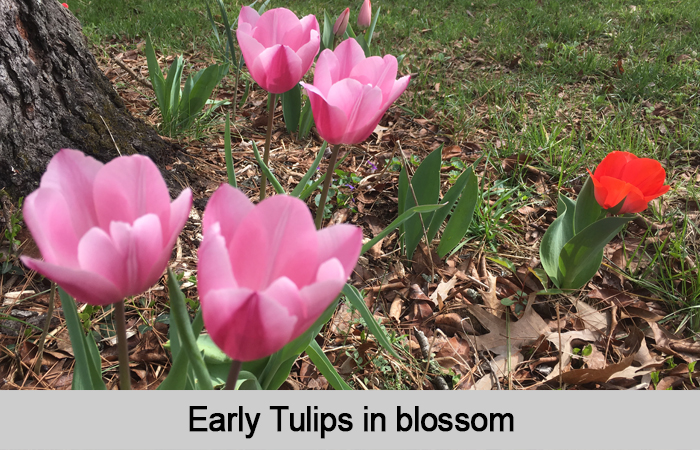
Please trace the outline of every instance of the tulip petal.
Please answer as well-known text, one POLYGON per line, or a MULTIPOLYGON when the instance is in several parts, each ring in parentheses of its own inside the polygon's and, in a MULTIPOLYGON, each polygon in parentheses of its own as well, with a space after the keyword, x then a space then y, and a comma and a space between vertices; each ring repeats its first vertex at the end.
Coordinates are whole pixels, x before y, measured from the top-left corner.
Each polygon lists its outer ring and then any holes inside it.
POLYGON ((238 24, 239 28, 244 24, 250 26, 251 29, 256 26, 256 24, 260 17, 259 13, 253 8, 249 6, 243 6, 241 9, 238 20, 238 24))
POLYGON ((126 266, 125 255, 118 250, 110 235, 100 228, 95 227, 91 229, 82 237, 78 246, 78 258, 80 262, 80 266, 83 271, 87 271, 95 273, 108 280, 118 288, 122 297, 126 296, 126 291, 128 275, 126 271, 126 266))
POLYGON ((283 195, 278 195, 266 199, 255 207, 245 218, 238 228, 229 246, 229 252, 235 277, 241 286, 256 290, 264 290, 276 279, 285 275, 298 286, 306 286, 315 276, 316 264, 300 264, 299 261, 317 261, 316 231, 311 214, 304 202, 296 198, 283 195))
POLYGON ((172 250, 178 236, 183 229, 188 218, 192 207, 192 190, 186 187, 180 194, 170 205, 170 209, 168 226, 169 234, 164 236, 167 241, 163 242, 163 246, 172 250))
POLYGON ((345 127, 342 144, 355 144, 363 141, 372 133, 383 113, 380 109, 382 102, 381 89, 362 84, 355 79, 346 78, 334 84, 328 94, 328 103, 343 110, 348 119, 345 127))
POLYGON ((285 8, 275 8, 267 11, 261 15, 254 28, 252 36, 267 49, 276 45, 291 45, 284 41, 290 38, 295 34, 301 34, 302 30, 301 22, 293 12, 285 8), (289 33, 294 30, 292 35, 289 33))
POLYGON ((655 160, 647 158, 638 158, 630 161, 622 168, 620 179, 636 187, 645 195, 655 194, 660 189, 664 182, 666 177, 665 171, 659 162, 655 160))
POLYGON ((92 194, 94 181, 97 174, 104 166, 101 162, 77 150, 63 149, 51 159, 41 180, 40 188, 51 188, 61 192, 71 214, 73 227, 76 236, 81 236, 92 227, 97 225, 98 221, 92 194))
POLYGON ((315 30, 310 30, 310 36, 304 44, 300 48, 295 51, 301 62, 301 66, 302 78, 307 73, 313 63, 314 59, 318 53, 320 48, 320 34, 315 30))
POLYGON ((359 62, 351 71, 350 77, 358 81, 363 84, 368 84, 374 86, 379 87, 387 99, 396 81, 397 70, 398 66, 396 58, 390 55, 386 55, 383 59, 377 56, 367 58, 359 62))
POLYGON ((170 256, 171 248, 164 249, 162 242, 162 230, 160 222, 157 216, 153 214, 148 214, 137 219, 132 226, 123 222, 111 222, 110 227, 110 234, 117 251, 122 255, 127 285, 122 289, 126 296, 139 294, 154 285, 162 274, 170 256))
POLYGON ((383 107, 385 112, 392 103, 397 100, 400 95, 406 90, 410 81, 410 74, 395 81, 390 94, 384 97, 384 103, 383 107))
MULTIPOLYGON (((333 53, 335 55, 337 62, 337 72, 333 74, 335 75, 334 82, 350 77, 353 69, 357 65, 365 59, 364 51, 358 42, 354 39, 347 39, 339 44, 333 53)), ((314 80, 314 84, 316 84, 315 79, 314 80)))
POLYGON ((100 228, 109 229, 110 222, 115 221, 125 222, 131 224, 139 217, 149 213, 154 213, 159 217, 162 228, 162 236, 170 236, 169 228, 170 204, 171 200, 167 187, 157 166, 147 157, 140 155, 116 158, 104 166, 96 176, 94 184, 94 198, 100 228))
POLYGON ((79 268, 77 248, 79 240, 75 232, 72 213, 68 206, 62 193, 54 188, 42 187, 27 196, 23 208, 23 217, 44 259, 48 262, 74 268, 79 268))
POLYGON ((241 223, 254 207, 246 195, 239 190, 227 184, 222 184, 211 197, 206 206, 202 221, 202 226, 205 233, 214 224, 219 222, 222 236, 229 242, 232 240, 236 230, 241 223))
POLYGON ((317 232, 318 247, 318 265, 321 266, 327 261, 333 258, 337 259, 342 265, 346 279, 351 275, 356 265, 362 245, 362 230, 355 226, 347 224, 337 224, 332 226, 322 229, 317 232))
MULTIPOLYGON (((237 39, 246 65, 249 69, 252 67, 255 60, 266 48, 251 36, 252 29, 246 30, 243 26, 239 26, 236 32, 237 39)), ((252 72, 250 76, 253 76, 252 72)), ((257 83, 258 81, 254 78, 257 83)))
POLYGON ((341 108, 329 104, 322 94, 312 85, 301 83, 306 90, 310 100, 315 123, 318 132, 329 144, 334 145, 343 143, 343 136, 345 132, 347 121, 347 117, 341 108))
POLYGON ((214 342, 231 358, 241 361, 250 361, 267 356, 282 348, 290 340, 298 318, 289 315, 286 309, 274 300, 248 289, 239 289, 224 289, 212 291, 201 297, 204 322, 214 342))
POLYGON ((276 45, 266 49, 257 57, 249 68, 251 75, 260 86, 267 91, 272 93, 279 94, 283 93, 294 87, 301 79, 303 75, 302 71, 301 58, 290 48, 284 45, 276 45))
POLYGON ((22 262, 31 269, 54 281, 73 297, 78 301, 94 305, 106 305, 123 300, 123 297, 117 288, 113 283, 101 276, 95 273, 77 269, 73 269, 49 263, 21 255, 22 262))
POLYGON ((307 306, 307 316, 303 318, 298 325, 302 332, 312 325, 338 295, 342 289, 347 279, 344 268, 339 260, 334 258, 327 261, 319 267, 316 278, 316 282, 301 289, 300 295, 307 306))
POLYGON ((594 174, 599 180, 602 176, 606 176, 620 179, 624 166, 630 161, 637 158, 636 156, 628 152, 614 151, 608 154, 595 169, 594 174))
MULTIPOLYGON (((266 289, 261 293, 267 298, 274 299, 276 303, 284 307, 290 316, 299 317, 307 317, 307 304, 301 298, 297 285, 285 276, 277 279, 266 289)), ((292 339, 296 337, 295 335, 292 339)))
POLYGON ((239 288, 233 274, 225 239, 221 234, 220 222, 216 222, 205 233, 201 244, 198 251, 197 276, 199 293, 204 296, 209 290, 239 288))

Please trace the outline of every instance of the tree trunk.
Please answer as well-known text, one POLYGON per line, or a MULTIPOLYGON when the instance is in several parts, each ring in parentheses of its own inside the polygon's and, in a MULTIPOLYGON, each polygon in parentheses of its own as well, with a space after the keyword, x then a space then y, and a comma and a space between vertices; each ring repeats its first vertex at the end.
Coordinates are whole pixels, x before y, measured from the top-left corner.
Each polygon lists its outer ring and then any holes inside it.
POLYGON ((148 155, 161 168, 171 160, 173 149, 147 125, 131 116, 90 53, 78 20, 57 0, 0 0, 0 190, 4 189, 15 200, 37 188, 41 177, 51 157, 62 148, 78 149, 105 163, 117 156, 138 153, 148 155))

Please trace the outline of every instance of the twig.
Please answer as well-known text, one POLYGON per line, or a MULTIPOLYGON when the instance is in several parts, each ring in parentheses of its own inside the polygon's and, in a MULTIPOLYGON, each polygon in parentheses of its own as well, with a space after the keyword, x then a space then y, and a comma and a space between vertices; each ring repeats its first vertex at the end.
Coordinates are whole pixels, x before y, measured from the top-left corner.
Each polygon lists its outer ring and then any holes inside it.
POLYGON ((135 79, 140 83, 153 91, 153 87, 150 81, 144 77, 138 74, 130 68, 119 58, 115 56, 110 55, 115 62, 119 66, 126 71, 135 79))

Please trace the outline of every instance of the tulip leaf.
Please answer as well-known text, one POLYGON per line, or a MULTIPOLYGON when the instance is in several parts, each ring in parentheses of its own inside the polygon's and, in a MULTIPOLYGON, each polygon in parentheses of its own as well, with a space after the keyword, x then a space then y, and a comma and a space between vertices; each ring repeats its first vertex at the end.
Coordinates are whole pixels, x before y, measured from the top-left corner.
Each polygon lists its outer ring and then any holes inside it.
POLYGON ((417 213, 423 213, 437 210, 443 207, 443 204, 435 204, 433 205, 427 205, 415 206, 402 214, 385 228, 371 240, 363 245, 360 254, 362 255, 378 242, 403 224, 407 220, 417 213))
POLYGON ((308 171, 304 175, 300 181, 291 193, 290 195, 299 198, 304 189, 311 178, 316 172, 316 170, 320 163, 324 155, 325 151, 327 147, 327 143, 328 142, 324 141, 316 157, 308 171))
POLYGON ((214 89, 225 75, 228 70, 228 65, 225 64, 221 66, 214 64, 206 68, 199 71, 193 75, 188 76, 178 108, 176 127, 177 130, 187 129, 192 124, 195 118, 205 106, 214 89))
POLYGON ((96 390, 105 390, 107 389, 102 379, 101 360, 97 345, 91 333, 85 334, 85 347, 87 351, 89 359, 89 365, 90 376, 92 384, 92 388, 96 390))
POLYGON ((564 289, 580 289, 593 277, 599 268, 603 257, 603 250, 607 243, 635 216, 617 216, 602 219, 590 225, 575 235, 565 244, 561 250, 558 263, 560 276, 560 287, 564 289))
POLYGON ((297 83, 294 87, 281 95, 282 106, 284 119, 287 130, 290 133, 296 132, 299 127, 302 104, 301 86, 297 83))
POLYGON ((585 183, 577 198, 574 216, 574 232, 578 233, 599 219, 603 210, 596 200, 594 192, 594 185, 590 176, 585 183))
POLYGON ((230 126, 230 120, 229 115, 227 112, 225 119, 224 148, 225 150, 225 159, 227 171, 228 181, 232 187, 237 188, 234 165, 232 157, 231 139, 230 126))
POLYGON ((265 384, 261 383, 262 388, 266 390, 277 390, 284 382, 288 377, 292 367, 297 359, 298 355, 295 355, 283 361, 277 365, 277 369, 272 376, 269 381, 265 384))
MULTIPOLYGON (((402 166, 399 176, 398 187, 398 214, 400 218, 405 211, 406 197, 408 189, 408 178, 406 166, 402 166)), ((405 232, 405 227, 402 220, 399 226, 399 236, 402 236, 399 240, 399 244, 401 248, 401 252, 405 254, 405 248, 404 241, 403 237, 405 232)))
MULTIPOLYGON (((433 204, 437 203, 440 187, 440 174, 442 147, 441 145, 439 148, 429 154, 417 169, 410 183, 413 189, 409 187, 405 191, 403 197, 404 209, 408 209, 414 206, 419 205, 433 204)), ((405 254, 407 259, 411 260, 414 252, 427 229, 424 229, 424 225, 429 225, 431 221, 433 212, 419 215, 408 220, 404 223, 404 236, 405 254)))
POLYGON ((342 292, 353 307, 359 311, 366 324, 381 346, 395 358, 400 359, 399 355, 395 351, 385 330, 379 326, 374 317, 367 307, 363 298, 359 291, 355 287, 350 284, 346 283, 342 291, 342 292))
POLYGON ((469 180, 473 175, 473 170, 470 168, 462 172, 455 183, 442 198, 441 203, 446 203, 446 205, 435 212, 431 221, 427 234, 427 238, 429 242, 434 239, 442 223, 452 211, 454 205, 457 201, 464 188, 469 180))
MULTIPOLYGON (((368 50, 368 52, 371 45, 372 39, 376 25, 381 9, 381 7, 378 7, 377 11, 373 18, 370 26, 367 32, 366 43, 368 50)), ((369 54, 365 55, 368 56, 372 56, 369 54)))
POLYGON ((151 41, 150 36, 146 36, 146 54, 150 80, 154 90, 158 104, 163 112, 163 108, 167 108, 165 92, 165 82, 163 74, 159 66, 151 41))
POLYGON ((324 22, 322 34, 321 39, 320 52, 326 49, 333 50, 333 43, 334 39, 333 28, 333 24, 330 18, 324 9, 324 22))
POLYGON ((277 179, 272 173, 264 162, 257 148, 255 141, 251 141, 254 154, 260 168, 270 182, 273 187, 278 194, 283 194, 285 193, 284 189, 281 185, 277 179))
POLYGON ((253 373, 241 370, 238 377, 236 384, 236 390, 263 390, 257 378, 253 373))
MULTIPOLYGON (((217 0, 226 34, 227 42, 227 48, 230 52, 230 64, 236 64, 236 56, 233 35, 232 37, 231 27, 229 24, 228 17, 225 6, 222 0, 217 0)), ((235 19, 234 24, 239 19, 235 19)), ((215 23, 214 28, 216 29, 215 23)))
POLYGON ((466 234, 472 219, 478 200, 478 186, 477 177, 472 173, 471 168, 466 170, 471 173, 462 192, 459 200, 446 226, 437 249, 438 255, 442 258, 459 244, 466 234))
POLYGON ((327 380, 332 387, 336 390, 352 390, 352 388, 344 381, 318 344, 315 340, 312 340, 306 350, 306 352, 317 369, 327 380))
POLYGON ((573 214, 575 207, 575 203, 564 196, 560 194, 557 208, 558 216, 545 232, 540 245, 540 258, 544 269, 551 280, 557 287, 562 288, 561 279, 561 274, 559 271, 559 256, 563 247, 573 236, 573 214))
MULTIPOLYGON (((310 185, 306 186, 298 197, 302 200, 306 200, 320 184, 324 181, 326 174, 324 173, 316 180, 310 185)), ((348 152, 339 160, 335 163, 334 172, 347 157, 350 153, 348 152)))
POLYGON ((306 138, 310 130, 314 123, 313 115, 311 107, 310 101, 307 100, 302 110, 300 122, 299 127, 299 131, 298 136, 300 140, 306 138))
POLYGON ((168 287, 170 296, 171 308, 171 317, 175 322, 179 332, 181 350, 187 357, 197 377, 195 386, 199 388, 209 390, 213 389, 210 377, 201 354, 197 346, 196 339, 192 331, 190 320, 183 294, 176 282, 176 278, 171 268, 168 268, 168 287))
POLYGON ((160 106, 163 118, 163 122, 167 127, 175 119, 180 101, 180 87, 184 62, 183 57, 180 55, 174 59, 168 71, 165 83, 165 94, 166 104, 160 106))
POLYGON ((101 375, 101 365, 96 368, 91 368, 94 364, 94 360, 90 354, 90 350, 86 346, 87 339, 93 339, 89 333, 86 338, 83 327, 77 312, 77 308, 75 302, 72 297, 59 287, 58 290, 63 308, 67 326, 75 360, 75 366, 72 384, 72 390, 85 390, 106 389, 100 375, 97 380, 93 376, 96 369, 101 375))

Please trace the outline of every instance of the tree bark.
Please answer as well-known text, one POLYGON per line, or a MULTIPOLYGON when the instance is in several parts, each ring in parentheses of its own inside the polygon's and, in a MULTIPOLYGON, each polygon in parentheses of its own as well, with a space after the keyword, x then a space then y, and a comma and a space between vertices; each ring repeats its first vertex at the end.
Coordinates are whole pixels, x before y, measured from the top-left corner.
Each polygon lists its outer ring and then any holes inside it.
MULTIPOLYGON (((138 153, 147 155, 161 168, 171 161, 173 150, 155 131, 143 122, 132 117, 89 51, 78 20, 56 0, 0 0, 0 190, 4 190, 15 200, 37 188, 41 177, 51 157, 62 148, 75 148, 105 163, 117 156, 138 153)), ((173 189, 173 183, 165 173, 169 186, 173 189)))

